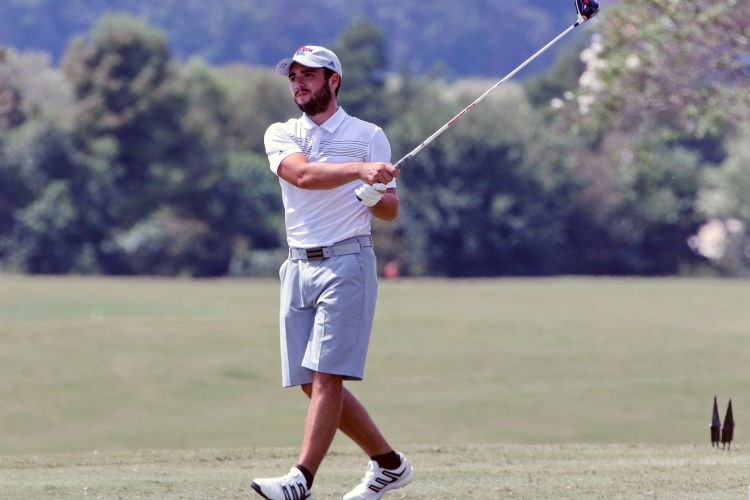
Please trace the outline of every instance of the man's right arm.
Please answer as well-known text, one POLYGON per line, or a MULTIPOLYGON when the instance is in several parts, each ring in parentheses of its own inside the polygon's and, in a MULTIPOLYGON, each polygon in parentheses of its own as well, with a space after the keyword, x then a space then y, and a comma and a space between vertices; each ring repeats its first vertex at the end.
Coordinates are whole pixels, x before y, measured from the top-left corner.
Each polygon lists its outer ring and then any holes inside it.
POLYGON ((343 163, 309 162, 302 152, 297 152, 289 155, 280 162, 277 171, 277 175, 294 186, 304 189, 331 189, 356 180, 361 180, 366 183, 371 184, 381 183, 386 184, 392 181, 399 174, 399 170, 390 164, 379 162, 353 162, 343 163))

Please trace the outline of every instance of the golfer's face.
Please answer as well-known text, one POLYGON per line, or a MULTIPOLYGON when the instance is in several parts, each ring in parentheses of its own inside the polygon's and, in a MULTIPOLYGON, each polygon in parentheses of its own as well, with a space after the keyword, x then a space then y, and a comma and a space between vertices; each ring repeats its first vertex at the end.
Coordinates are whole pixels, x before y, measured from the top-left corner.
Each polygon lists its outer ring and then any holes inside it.
POLYGON ((291 91, 294 98, 298 105, 303 105, 309 101, 326 83, 323 68, 309 68, 294 62, 290 68, 289 77, 291 91))

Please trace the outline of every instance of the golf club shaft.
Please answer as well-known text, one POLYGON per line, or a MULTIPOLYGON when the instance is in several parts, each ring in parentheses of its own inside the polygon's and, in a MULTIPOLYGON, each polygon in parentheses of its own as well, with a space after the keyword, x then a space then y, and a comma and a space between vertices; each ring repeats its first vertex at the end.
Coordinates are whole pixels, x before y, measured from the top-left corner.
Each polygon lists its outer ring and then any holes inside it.
POLYGON ((502 79, 496 83, 483 94, 461 111, 445 124, 395 164, 395 167, 402 168, 406 162, 415 156, 446 130, 460 120, 465 114, 482 101, 482 100, 499 86, 511 78, 540 55, 574 29, 581 24, 580 20, 573 24, 517 67, 502 79))

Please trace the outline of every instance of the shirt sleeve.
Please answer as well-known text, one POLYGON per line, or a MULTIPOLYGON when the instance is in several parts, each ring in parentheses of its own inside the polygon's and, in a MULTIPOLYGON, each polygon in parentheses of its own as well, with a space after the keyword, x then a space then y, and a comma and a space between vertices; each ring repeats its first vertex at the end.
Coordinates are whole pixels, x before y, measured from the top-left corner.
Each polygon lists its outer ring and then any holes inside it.
POLYGON ((285 130, 282 123, 275 123, 268 128, 264 136, 264 142, 266 151, 269 161, 269 165, 274 174, 278 175, 277 171, 280 164, 285 158, 294 153, 302 152, 298 144, 294 141, 294 137, 289 132, 285 130))
MULTIPOLYGON (((378 162, 391 163, 391 149, 390 144, 384 132, 381 128, 377 127, 370 142, 368 157, 367 161, 372 162, 378 162)), ((396 188, 396 179, 387 184, 387 188, 396 188)))

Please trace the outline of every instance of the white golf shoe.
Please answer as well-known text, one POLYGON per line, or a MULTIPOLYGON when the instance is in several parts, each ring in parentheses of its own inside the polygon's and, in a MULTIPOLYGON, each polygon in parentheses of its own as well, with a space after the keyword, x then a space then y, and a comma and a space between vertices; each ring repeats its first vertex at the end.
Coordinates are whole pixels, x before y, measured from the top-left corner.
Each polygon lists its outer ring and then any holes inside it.
POLYGON ((405 486, 413 479, 413 470, 406 457, 399 453, 401 460, 401 466, 396 469, 388 469, 380 468, 376 461, 370 461, 368 465, 368 469, 361 483, 343 497, 346 500, 376 500, 382 498, 385 492, 405 486))
POLYGON ((258 494, 267 499, 272 500, 312 500, 312 494, 308 487, 304 476, 300 470, 296 467, 292 467, 289 473, 284 476, 273 478, 264 478, 256 479, 252 482, 251 486, 258 494))

